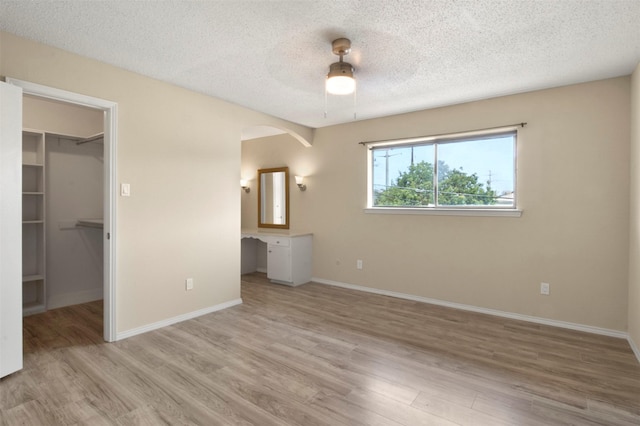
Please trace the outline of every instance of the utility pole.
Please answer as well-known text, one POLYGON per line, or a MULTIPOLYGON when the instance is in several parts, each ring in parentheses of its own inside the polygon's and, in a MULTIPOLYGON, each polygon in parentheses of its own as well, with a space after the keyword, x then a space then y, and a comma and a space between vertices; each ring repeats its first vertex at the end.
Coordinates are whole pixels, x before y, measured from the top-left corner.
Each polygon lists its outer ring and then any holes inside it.
POLYGON ((385 157, 385 180, 386 188, 389 188, 390 184, 389 171, 389 157, 399 155, 401 155, 401 153, 393 154, 389 154, 389 149, 387 149, 385 155, 382 157, 385 157))

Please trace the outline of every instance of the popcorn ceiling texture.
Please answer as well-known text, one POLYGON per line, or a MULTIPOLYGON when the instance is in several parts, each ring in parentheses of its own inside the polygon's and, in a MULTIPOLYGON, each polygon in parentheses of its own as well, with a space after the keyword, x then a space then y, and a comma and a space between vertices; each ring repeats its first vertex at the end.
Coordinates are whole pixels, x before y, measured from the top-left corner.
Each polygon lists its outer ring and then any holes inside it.
POLYGON ((0 30, 12 33, 314 128, 353 120, 353 97, 328 96, 327 119, 325 115, 324 79, 330 64, 338 59, 331 51, 331 40, 342 36, 352 39, 352 53, 344 59, 356 66, 358 119, 372 118, 492 97, 630 74, 640 60, 640 1, 590 0, 541 1, 537 0, 506 1, 484 0, 460 1, 445 0, 245 1, 99 1, 0 1, 0 30))

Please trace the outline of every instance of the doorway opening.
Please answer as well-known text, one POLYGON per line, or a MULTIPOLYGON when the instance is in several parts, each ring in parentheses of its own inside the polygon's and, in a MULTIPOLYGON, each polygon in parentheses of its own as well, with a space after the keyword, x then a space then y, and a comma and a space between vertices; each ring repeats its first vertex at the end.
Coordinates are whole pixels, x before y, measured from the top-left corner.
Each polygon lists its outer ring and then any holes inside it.
POLYGON ((116 125, 117 103, 18 80, 7 78, 8 83, 22 88, 24 109, 23 148, 23 284, 24 312, 28 314, 90 301, 103 300, 103 339, 109 342, 117 339, 115 320, 115 251, 116 125))

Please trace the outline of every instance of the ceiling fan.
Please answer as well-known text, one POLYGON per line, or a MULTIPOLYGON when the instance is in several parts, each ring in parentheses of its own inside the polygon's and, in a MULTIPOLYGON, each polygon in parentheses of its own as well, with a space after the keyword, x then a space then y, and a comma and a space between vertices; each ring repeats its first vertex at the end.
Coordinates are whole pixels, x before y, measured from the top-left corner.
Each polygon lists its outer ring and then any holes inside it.
POLYGON ((355 68, 349 63, 344 61, 344 56, 351 52, 351 41, 346 38, 339 38, 332 41, 332 52, 339 56, 339 61, 331 64, 326 78, 325 87, 325 108, 324 117, 327 118, 327 94, 338 95, 340 96, 353 94, 354 106, 353 118, 356 119, 356 83, 354 75, 355 68))
POLYGON ((331 94, 336 95, 347 95, 355 92, 356 82, 354 76, 354 67, 349 63, 343 61, 344 56, 350 53, 351 49, 351 41, 346 38, 338 38, 332 42, 332 49, 333 53, 339 56, 339 61, 331 64, 326 81, 326 91, 331 94))

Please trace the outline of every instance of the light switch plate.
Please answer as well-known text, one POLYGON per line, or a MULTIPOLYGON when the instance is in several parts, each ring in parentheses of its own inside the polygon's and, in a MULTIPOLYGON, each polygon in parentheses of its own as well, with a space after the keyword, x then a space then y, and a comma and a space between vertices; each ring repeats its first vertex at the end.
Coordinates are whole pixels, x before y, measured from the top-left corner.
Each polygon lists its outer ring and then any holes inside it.
POLYGON ((122 183, 121 186, 121 196, 129 197, 130 195, 130 184, 126 183, 122 183))

